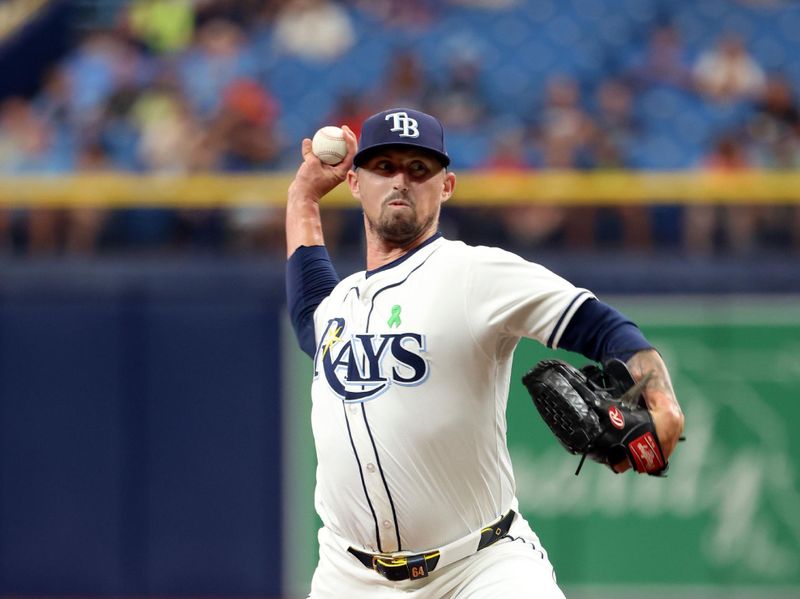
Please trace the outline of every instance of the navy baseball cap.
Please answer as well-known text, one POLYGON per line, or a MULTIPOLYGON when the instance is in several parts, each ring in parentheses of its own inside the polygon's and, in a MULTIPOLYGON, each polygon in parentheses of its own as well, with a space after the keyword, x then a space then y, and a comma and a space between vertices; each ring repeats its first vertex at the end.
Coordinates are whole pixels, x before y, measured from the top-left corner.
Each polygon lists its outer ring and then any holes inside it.
POLYGON ((378 113, 363 121, 359 143, 359 149, 354 158, 354 165, 359 168, 375 150, 392 146, 416 147, 431 152, 446 168, 450 162, 445 145, 443 124, 436 118, 418 110, 402 108, 395 108, 378 113))

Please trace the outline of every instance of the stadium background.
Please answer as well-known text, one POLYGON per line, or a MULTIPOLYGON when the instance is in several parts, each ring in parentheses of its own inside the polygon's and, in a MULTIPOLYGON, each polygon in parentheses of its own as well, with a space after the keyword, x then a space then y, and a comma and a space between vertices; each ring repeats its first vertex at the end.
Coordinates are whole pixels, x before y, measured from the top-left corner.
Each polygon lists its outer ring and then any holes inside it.
MULTIPOLYGON (((641 597, 800 598, 800 446, 790 431, 800 417, 796 384, 800 370, 800 195, 795 168, 799 160, 800 6, 777 0, 610 0, 204 1, 10 0, 0 5, 0 571, 0 596, 176 596, 293 598, 303 596, 314 564, 313 447, 308 425, 308 362, 295 348, 284 316, 282 204, 300 139, 324 124, 352 123, 387 104, 423 107, 443 117, 460 188, 442 217, 444 235, 507 247, 546 265, 630 313, 664 352, 687 415, 687 437, 668 480, 616 477, 592 467, 573 477, 575 462, 556 445, 517 386, 510 399, 509 434, 523 508, 548 547, 570 598, 641 597)), ((360 213, 341 190, 325 210, 326 236, 341 275, 361 268, 360 213)), ((518 352, 516 376, 543 353, 527 343, 518 352)))

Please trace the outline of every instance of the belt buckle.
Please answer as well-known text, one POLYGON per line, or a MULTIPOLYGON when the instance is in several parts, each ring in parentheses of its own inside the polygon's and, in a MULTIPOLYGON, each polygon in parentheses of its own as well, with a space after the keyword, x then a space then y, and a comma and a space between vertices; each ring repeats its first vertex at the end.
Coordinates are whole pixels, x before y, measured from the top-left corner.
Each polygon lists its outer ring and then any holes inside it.
POLYGON ((409 576, 407 565, 407 558, 403 556, 396 557, 384 554, 372 555, 372 567, 374 571, 388 580, 395 581, 407 580, 409 576))
POLYGON ((392 567, 405 566, 408 560, 404 557, 394 557, 390 555, 382 554, 372 555, 372 566, 373 570, 378 571, 378 566, 387 567, 392 567), (384 561, 388 559, 388 563, 384 561))
POLYGON ((421 554, 396 556, 382 555, 372 555, 372 569, 389 580, 397 581, 410 579, 414 580, 427 577, 430 571, 435 567, 441 552, 437 550, 429 553, 421 554), (427 563, 432 560, 431 564, 427 563))

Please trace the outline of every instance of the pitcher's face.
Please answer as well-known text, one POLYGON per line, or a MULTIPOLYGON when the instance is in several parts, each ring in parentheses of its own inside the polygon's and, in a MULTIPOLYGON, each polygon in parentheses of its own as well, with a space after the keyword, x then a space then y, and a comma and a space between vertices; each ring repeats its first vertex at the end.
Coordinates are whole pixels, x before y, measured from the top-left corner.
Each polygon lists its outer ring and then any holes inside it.
POLYGON ((367 229, 381 239, 395 245, 404 245, 421 236, 424 232, 437 227, 441 203, 450 198, 454 187, 455 175, 448 172, 432 154, 415 148, 391 147, 377 151, 358 169, 351 172, 348 179, 353 195, 361 201, 367 229))

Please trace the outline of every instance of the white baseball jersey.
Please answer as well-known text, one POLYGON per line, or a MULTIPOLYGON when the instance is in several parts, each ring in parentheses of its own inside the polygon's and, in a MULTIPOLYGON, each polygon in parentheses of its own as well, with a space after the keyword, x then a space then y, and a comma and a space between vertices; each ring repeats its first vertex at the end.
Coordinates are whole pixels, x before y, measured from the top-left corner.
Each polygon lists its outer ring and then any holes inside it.
POLYGON ((487 525, 516 504, 514 479, 506 441, 506 410, 513 351, 521 337, 531 337, 554 348, 572 315, 592 293, 576 287, 545 268, 500 249, 470 246, 436 236, 409 254, 375 271, 357 273, 342 280, 314 312, 315 340, 312 422, 318 461, 315 503, 324 526, 356 547, 371 552, 421 551, 445 545, 487 525))

